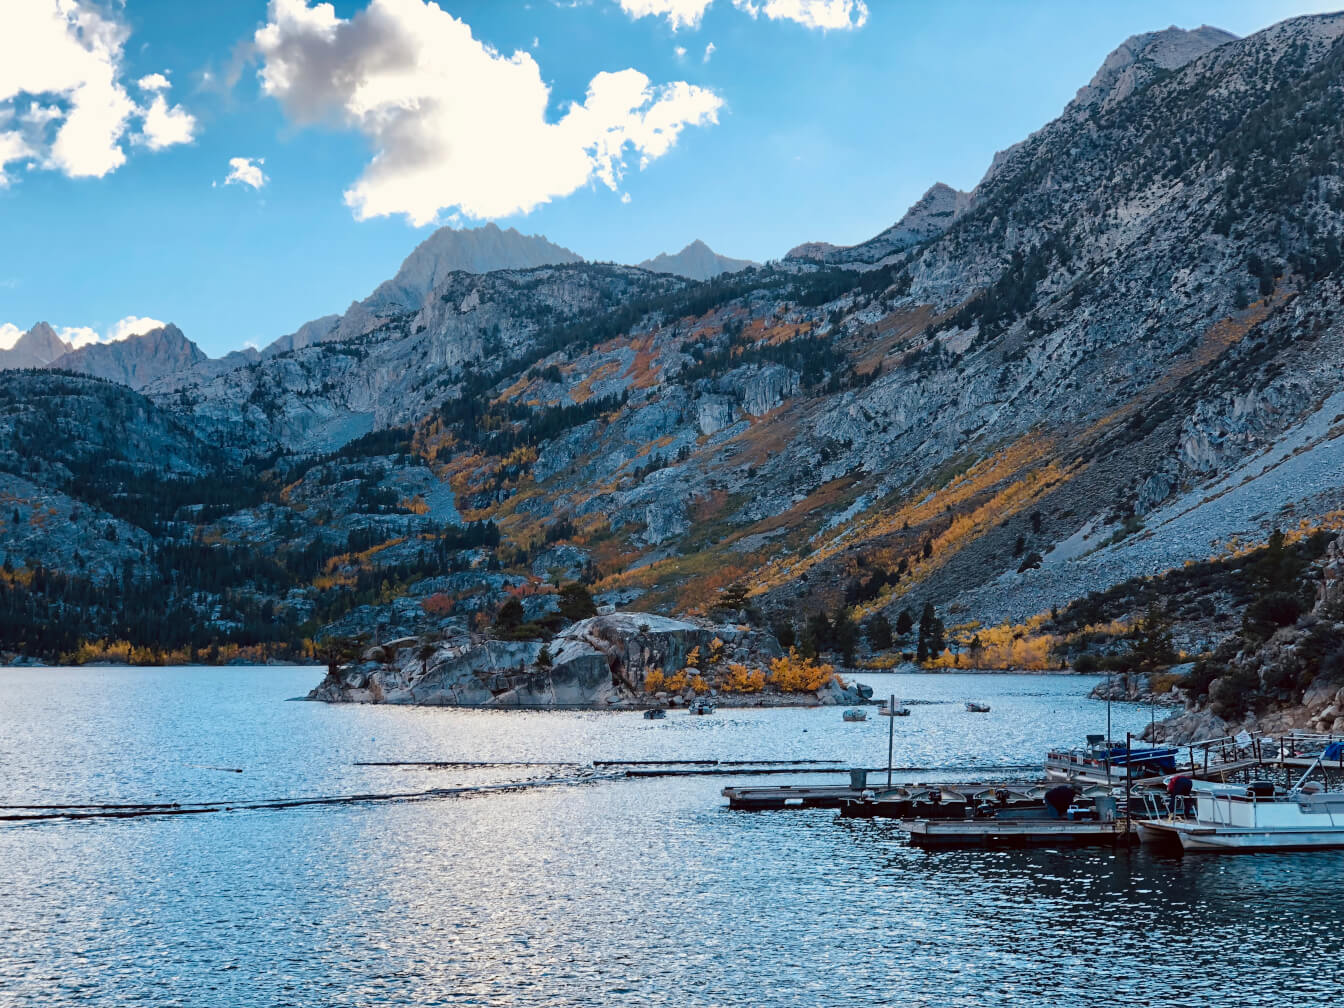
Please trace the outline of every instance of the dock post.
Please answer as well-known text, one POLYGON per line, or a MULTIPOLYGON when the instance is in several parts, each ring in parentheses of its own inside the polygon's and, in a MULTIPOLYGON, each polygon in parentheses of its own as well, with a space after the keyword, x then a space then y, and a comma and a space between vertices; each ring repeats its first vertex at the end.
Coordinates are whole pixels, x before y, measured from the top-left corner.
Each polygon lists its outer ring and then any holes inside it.
POLYGON ((892 787, 894 748, 894 731, 896 704, 894 693, 889 698, 888 712, 889 716, 889 741, 887 775, 887 787, 889 791, 892 787))
POLYGON ((1132 827, 1131 822, 1131 787, 1132 775, 1129 771, 1131 751, 1132 732, 1127 731, 1126 742, 1126 768, 1125 791, 1125 829, 1126 843, 1128 844, 1132 827))

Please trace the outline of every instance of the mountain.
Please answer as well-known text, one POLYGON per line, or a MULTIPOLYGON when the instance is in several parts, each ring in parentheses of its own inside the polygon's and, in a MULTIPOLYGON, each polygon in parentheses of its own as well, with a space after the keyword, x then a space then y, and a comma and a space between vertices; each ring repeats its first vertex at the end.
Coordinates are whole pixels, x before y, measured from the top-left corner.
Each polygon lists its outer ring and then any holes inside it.
POLYGON ((639 268, 661 273, 666 273, 702 281, 727 273, 734 273, 758 265, 750 260, 734 259, 717 254, 702 241, 697 239, 675 254, 662 253, 638 264, 639 268))
POLYGON ((822 242, 805 243, 787 252, 786 259, 806 259, 829 264, 838 264, 861 267, 881 262, 893 255, 944 233, 972 204, 972 194, 959 191, 942 183, 936 183, 916 202, 896 224, 872 238, 855 246, 841 247, 822 242))
MULTIPOLYGON (((1053 126, 1066 122, 1077 125, 1097 111, 1107 111, 1162 76, 1179 69, 1221 45, 1238 40, 1236 35, 1208 25, 1189 31, 1173 26, 1165 30, 1131 36, 1109 54, 1089 83, 1080 89, 1053 126)), ((1003 161, 1037 135, 1033 134, 1028 140, 996 153, 981 185, 990 179, 1003 161)))
MULTIPOLYGON (((544 620, 557 606, 555 581, 583 580, 600 604, 666 613, 714 612, 806 637, 844 659, 855 625, 867 630, 871 650, 887 666, 899 659, 883 641, 880 617, 933 606, 955 647, 934 660, 1056 668, 1082 651, 1123 648, 1120 625, 1150 603, 1167 606, 1179 644, 1192 654, 1225 641, 1240 622, 1247 555, 1280 526, 1299 541, 1344 520, 1344 14, 1297 18, 1236 41, 1202 28, 1191 46, 1177 38, 1131 46, 1068 110, 1001 156, 970 196, 936 185, 894 226, 857 245, 722 276, 711 286, 675 275, 583 261, 475 272, 430 267, 308 330, 313 341, 187 384, 98 407, 91 421, 112 432, 124 413, 152 409, 200 474, 153 483, 154 442, 118 459, 88 495, 67 460, 68 423, 88 399, 44 375, 10 374, 0 396, 17 410, 15 449, 0 464, 25 522, 46 493, 139 530, 127 583, 142 585, 145 612, 107 612, 94 576, 61 559, 74 606, 53 578, 14 597, 10 612, 63 614, 61 631, 87 640, 127 633, 160 647, 296 646, 320 629, 330 635, 376 632, 383 640, 487 627, 507 595, 519 597, 527 621, 544 620), (191 610, 168 625, 159 612, 191 610)), ((78 540, 89 569, 125 568, 126 531, 113 564, 95 533, 78 540)), ((25 616, 15 626, 50 629, 58 618, 25 616)))
POLYGON ((13 346, 6 350, 0 350, 0 369, 40 368, 45 367, 71 349, 70 345, 61 339, 47 322, 39 322, 20 337, 13 346))
POLYGON ((342 316, 329 315, 310 322, 266 347, 262 355, 270 356, 322 342, 361 337, 389 316, 420 308, 435 287, 455 272, 483 274, 501 270, 524 270, 542 266, 583 262, 581 256, 538 235, 525 236, 512 227, 502 231, 494 222, 474 229, 440 228, 423 241, 404 260, 395 276, 382 284, 362 302, 354 302, 342 316))
POLYGON ((207 356, 174 325, 169 325, 109 343, 94 343, 67 352, 50 363, 49 367, 90 375, 139 389, 164 378, 184 373, 208 360, 207 356))

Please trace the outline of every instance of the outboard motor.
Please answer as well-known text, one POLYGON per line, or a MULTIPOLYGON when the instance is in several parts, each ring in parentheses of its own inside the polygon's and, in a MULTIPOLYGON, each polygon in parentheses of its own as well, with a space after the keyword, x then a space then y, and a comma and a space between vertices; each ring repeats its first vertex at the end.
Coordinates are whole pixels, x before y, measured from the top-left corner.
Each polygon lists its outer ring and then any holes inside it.
POLYGON ((1072 788, 1066 785, 1061 785, 1051 789, 1045 793, 1044 798, 1046 805, 1053 809, 1059 818, 1066 818, 1068 811, 1074 800, 1074 792, 1072 788))

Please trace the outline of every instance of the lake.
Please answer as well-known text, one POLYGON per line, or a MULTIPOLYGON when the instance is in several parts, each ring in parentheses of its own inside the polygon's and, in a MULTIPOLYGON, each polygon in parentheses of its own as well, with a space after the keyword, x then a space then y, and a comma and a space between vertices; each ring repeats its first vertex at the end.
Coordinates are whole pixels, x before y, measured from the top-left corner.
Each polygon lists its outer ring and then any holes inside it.
MULTIPOLYGON (((838 819, 833 811, 730 813, 718 791, 734 777, 609 781, 433 800, 0 826, 0 1005, 883 1005, 1088 1005, 1135 998, 1168 1005, 1335 1004, 1344 904, 1337 896, 1344 852, 1205 857, 1135 851, 918 852, 888 822, 838 819)), ((254 800, 424 790, 558 773, 551 767, 429 768, 355 767, 366 760, 587 762, 594 759, 836 759, 873 766, 886 764, 886 719, 844 724, 837 708, 754 710, 645 722, 637 712, 497 712, 291 703, 322 677, 315 668, 0 669, 0 803, 10 805, 254 800)), ((896 724, 897 779, 929 781, 1001 774, 998 768, 1039 764, 1045 749, 1105 729, 1105 705, 1085 698, 1095 680, 1082 677, 870 674, 860 680, 912 702, 912 715, 896 724), (966 714, 967 699, 991 703, 990 715, 966 714)), ((1149 709, 1115 704, 1114 732, 1142 729, 1149 709)))

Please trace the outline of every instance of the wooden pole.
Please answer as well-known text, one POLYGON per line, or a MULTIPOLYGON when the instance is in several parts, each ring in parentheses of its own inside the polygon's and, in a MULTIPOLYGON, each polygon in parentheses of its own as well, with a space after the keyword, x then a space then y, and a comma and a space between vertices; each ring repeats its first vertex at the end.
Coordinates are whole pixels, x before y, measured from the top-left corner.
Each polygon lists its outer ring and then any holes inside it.
POLYGON ((894 730, 896 703, 894 694, 889 697, 888 713, 889 717, 889 744, 887 774, 887 786, 890 790, 892 786, 894 751, 894 730))

